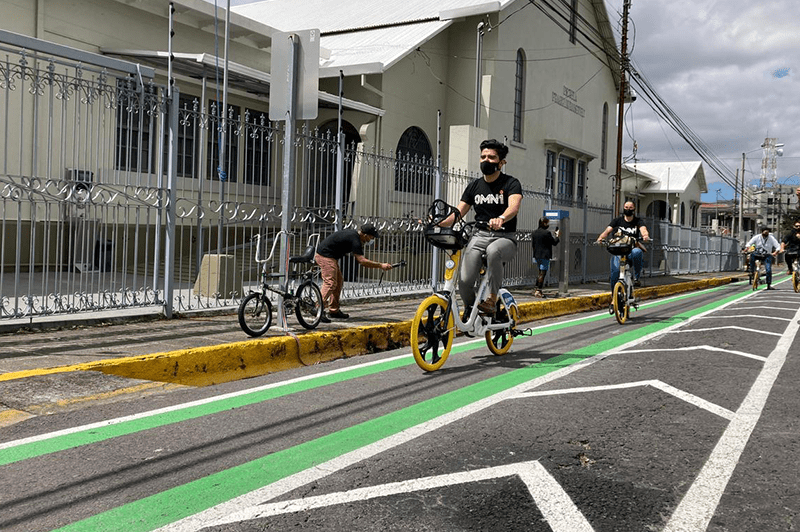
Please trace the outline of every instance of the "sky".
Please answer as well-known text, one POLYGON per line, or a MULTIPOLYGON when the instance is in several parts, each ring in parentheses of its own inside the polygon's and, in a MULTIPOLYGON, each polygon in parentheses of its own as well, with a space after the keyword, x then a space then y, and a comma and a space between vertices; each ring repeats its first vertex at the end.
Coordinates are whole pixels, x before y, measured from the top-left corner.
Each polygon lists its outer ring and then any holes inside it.
MULTIPOLYGON (((646 77, 661 97, 723 163, 735 174, 745 152, 745 175, 749 182, 760 177, 763 152, 760 146, 767 136, 785 144, 783 156, 777 159, 777 183, 799 183, 800 169, 800 11, 795 0, 668 0, 632 0, 629 9, 628 52, 635 68, 646 77)), ((700 159, 688 144, 682 139, 639 98, 627 109, 624 130, 623 156, 631 156, 634 138, 637 146, 636 158, 641 161, 687 161, 700 159)), ((703 201, 731 199, 734 192, 705 164, 709 192, 703 195, 703 201)), ((606 0, 606 6, 620 46, 623 0, 606 0)))

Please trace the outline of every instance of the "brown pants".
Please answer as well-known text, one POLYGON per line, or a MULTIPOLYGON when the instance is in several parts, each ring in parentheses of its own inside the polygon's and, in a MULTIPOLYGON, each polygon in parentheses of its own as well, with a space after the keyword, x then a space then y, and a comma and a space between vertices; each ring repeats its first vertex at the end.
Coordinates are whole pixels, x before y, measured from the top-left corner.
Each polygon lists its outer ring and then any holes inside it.
POLYGON ((324 257, 316 253, 314 259, 319 266, 323 283, 321 288, 321 292, 324 305, 330 312, 338 312, 340 303, 340 296, 343 286, 343 276, 337 259, 324 257))

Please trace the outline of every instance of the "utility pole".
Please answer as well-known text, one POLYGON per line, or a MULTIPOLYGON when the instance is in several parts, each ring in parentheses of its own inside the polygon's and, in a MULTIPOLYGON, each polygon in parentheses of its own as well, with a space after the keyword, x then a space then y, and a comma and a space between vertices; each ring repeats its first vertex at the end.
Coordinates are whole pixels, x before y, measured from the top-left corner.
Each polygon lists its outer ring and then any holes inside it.
POLYGON ((740 240, 743 240, 743 209, 745 186, 746 179, 745 176, 745 158, 746 154, 744 153, 742 154, 741 183, 741 189, 739 209, 739 236, 740 240))
POLYGON ((622 181, 621 177, 622 165, 622 141, 623 131, 624 109, 626 86, 626 72, 628 68, 627 51, 627 29, 630 4, 630 0, 625 0, 623 8, 621 53, 620 64, 620 90, 618 106, 618 128, 617 151, 615 186, 615 196, 614 213, 617 214, 621 211, 621 187, 622 181))

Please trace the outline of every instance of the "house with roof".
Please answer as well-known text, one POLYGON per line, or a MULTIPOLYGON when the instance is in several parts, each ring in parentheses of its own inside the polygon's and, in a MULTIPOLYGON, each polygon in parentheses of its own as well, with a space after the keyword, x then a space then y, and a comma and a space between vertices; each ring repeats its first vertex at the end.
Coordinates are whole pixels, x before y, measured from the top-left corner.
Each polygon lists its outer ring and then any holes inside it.
MULTIPOLYGON (((617 138, 615 120, 619 88, 618 53, 604 1, 543 4, 513 0, 443 0, 438 2, 377 0, 368 3, 321 0, 266 0, 233 8, 237 14, 284 31, 319 28, 321 46, 330 54, 320 60, 320 90, 337 94, 341 77, 343 92, 347 97, 382 110, 381 115, 345 111, 344 126, 349 140, 400 156, 423 160, 442 156, 442 166, 478 173, 477 145, 484 137, 505 140, 510 147, 507 172, 520 178, 526 189, 551 195, 555 204, 568 208, 591 203, 613 204, 612 156, 617 138)), ((361 194, 374 194, 371 207, 383 211, 396 201, 426 201, 434 186, 430 178, 408 181, 399 176, 388 186, 361 187, 361 194)), ((335 126, 336 110, 322 110, 315 126, 325 131, 335 126)))
POLYGON ((637 204, 637 212, 642 216, 657 220, 663 220, 686 227, 699 228, 701 223, 700 213, 701 201, 701 194, 708 192, 702 161, 691 161, 689 162, 652 162, 628 164, 623 165, 622 180, 622 190, 625 198, 637 204))

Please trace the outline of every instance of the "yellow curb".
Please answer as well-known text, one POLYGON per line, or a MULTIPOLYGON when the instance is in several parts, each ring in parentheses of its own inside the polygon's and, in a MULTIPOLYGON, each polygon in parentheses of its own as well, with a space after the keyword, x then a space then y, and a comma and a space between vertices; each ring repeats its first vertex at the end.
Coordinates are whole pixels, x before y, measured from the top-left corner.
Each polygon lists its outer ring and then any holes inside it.
POLYGON ((27 412, 16 410, 10 409, 6 410, 0 411, 0 428, 7 427, 29 418, 34 417, 36 415, 27 412))
MULTIPOLYGON (((412 320, 335 331, 310 333, 294 337, 288 336, 260 339, 132 357, 103 360, 61 367, 2 374, 0 381, 61 372, 88 370, 125 377, 193 386, 203 386, 247 378, 323 362, 408 346, 412 320)), ((610 293, 573 297, 519 304, 521 323, 585 311, 607 308, 610 302, 610 293)), ((728 284, 737 280, 734 276, 636 289, 636 296, 641 299, 649 299, 728 284)))

